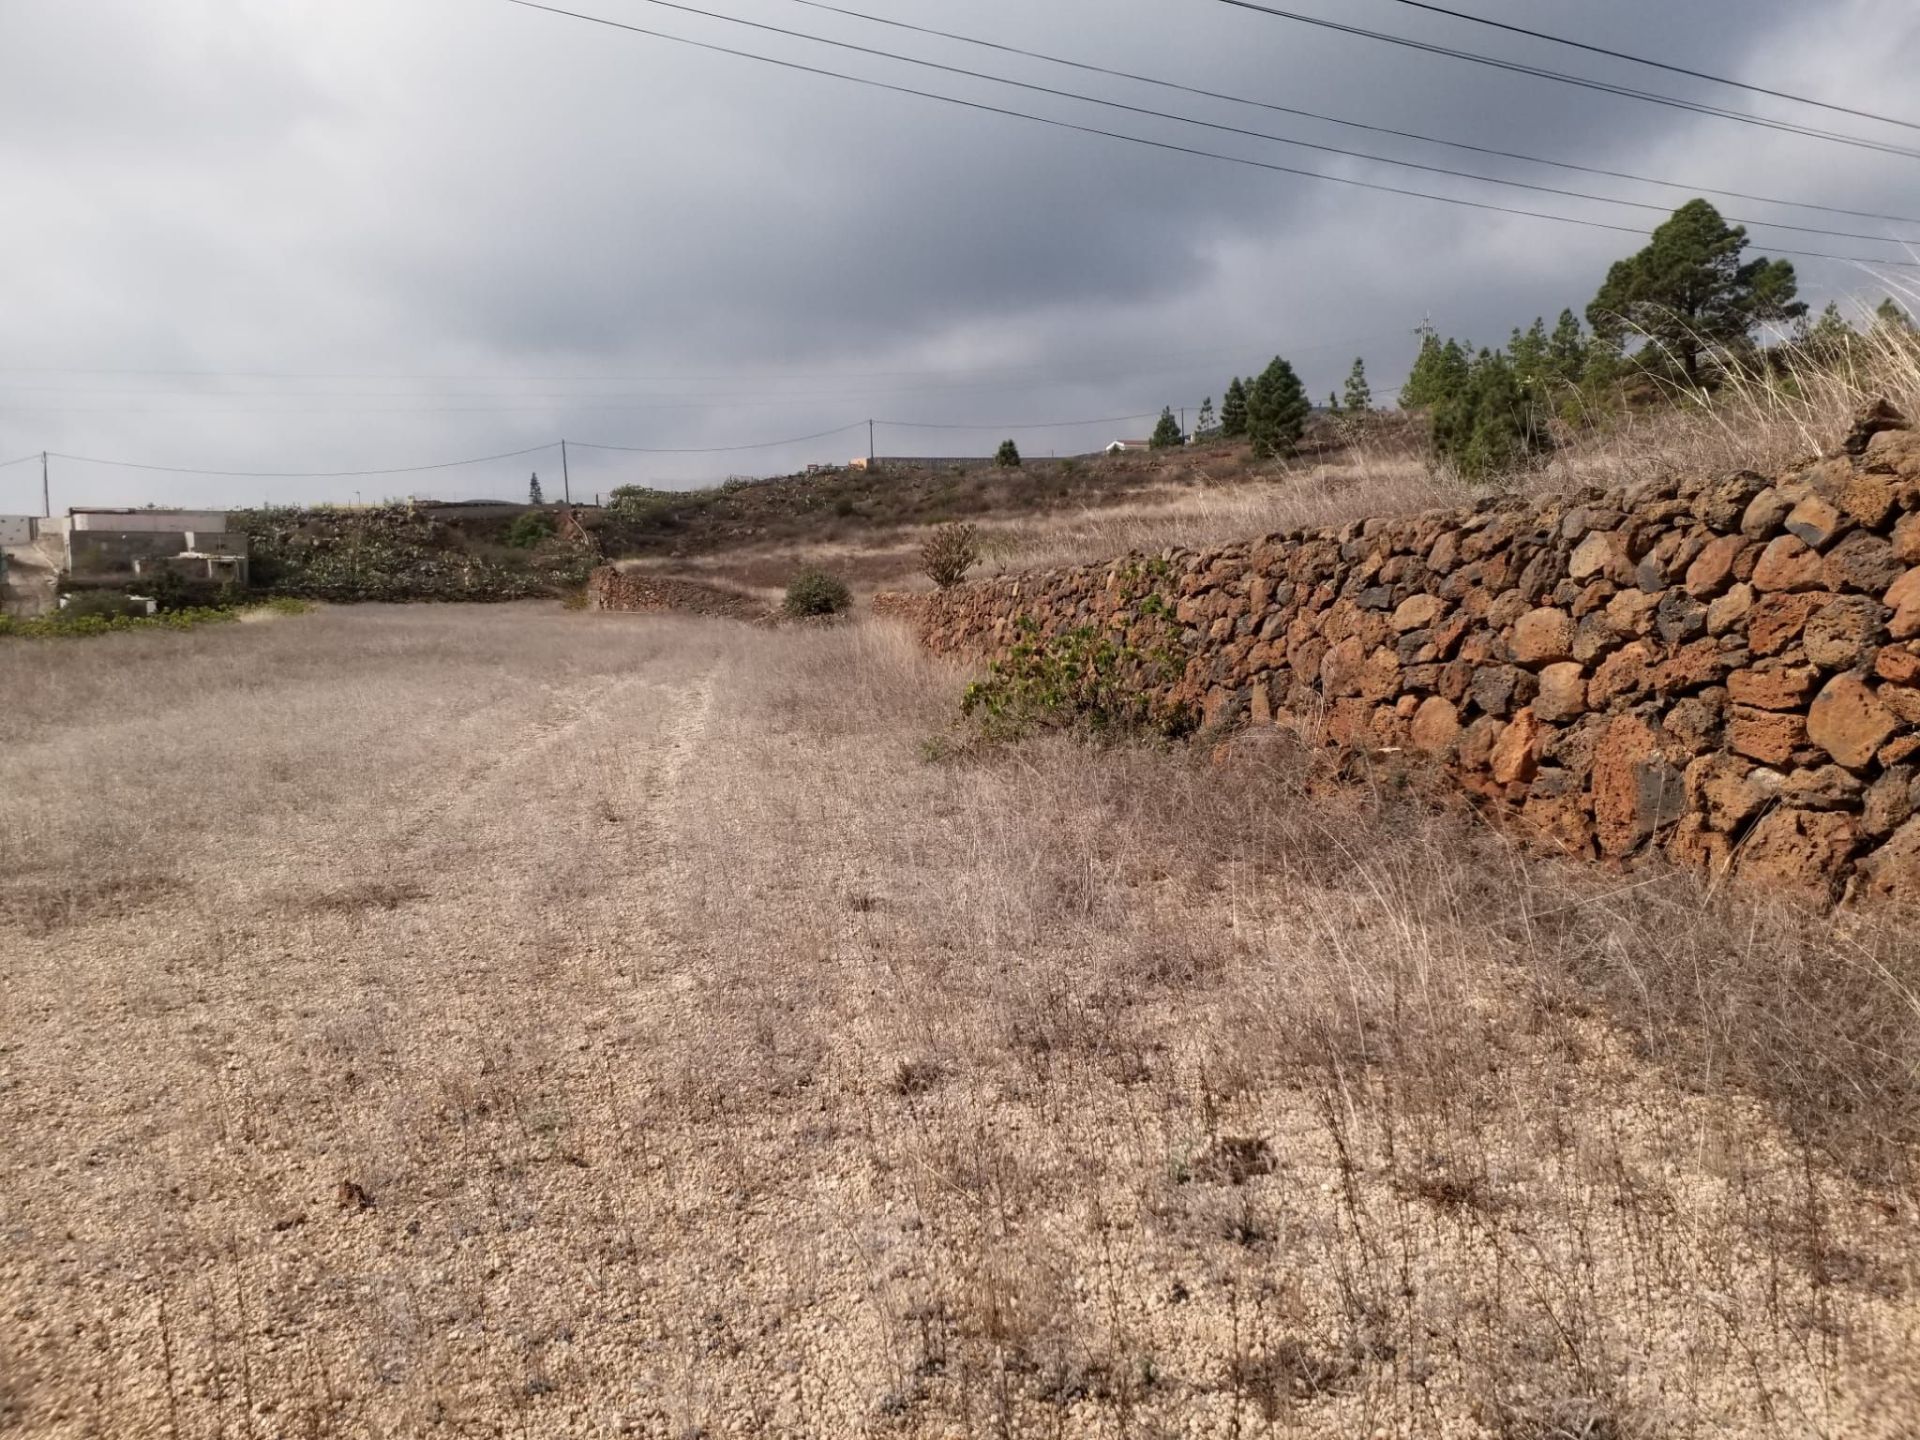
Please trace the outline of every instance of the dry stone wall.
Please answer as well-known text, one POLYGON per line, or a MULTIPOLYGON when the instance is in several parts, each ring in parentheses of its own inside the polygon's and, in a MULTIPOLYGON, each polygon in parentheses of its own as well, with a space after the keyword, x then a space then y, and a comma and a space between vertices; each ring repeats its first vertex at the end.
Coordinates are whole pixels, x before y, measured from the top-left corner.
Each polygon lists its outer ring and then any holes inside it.
POLYGON ((769 608, 751 595, 699 582, 624 572, 609 564, 593 570, 586 587, 590 609, 620 612, 678 612, 750 620, 764 619, 769 608))
POLYGON ((1137 646, 1175 626, 1187 659, 1184 674, 1155 697, 1197 705, 1211 724, 1314 724, 1342 746, 1424 753, 1540 837, 1569 852, 1617 861, 1652 853, 1828 901, 1853 891, 1920 900, 1920 437, 1885 405, 1863 413, 1844 451, 1792 474, 1679 477, 1548 503, 1492 499, 1469 511, 1357 523, 1336 531, 1295 531, 1205 553, 1174 551, 1097 566, 995 579, 935 595, 877 596, 875 609, 910 620, 933 651, 981 657, 1004 652, 1024 625, 1050 636, 1088 626, 1137 646))

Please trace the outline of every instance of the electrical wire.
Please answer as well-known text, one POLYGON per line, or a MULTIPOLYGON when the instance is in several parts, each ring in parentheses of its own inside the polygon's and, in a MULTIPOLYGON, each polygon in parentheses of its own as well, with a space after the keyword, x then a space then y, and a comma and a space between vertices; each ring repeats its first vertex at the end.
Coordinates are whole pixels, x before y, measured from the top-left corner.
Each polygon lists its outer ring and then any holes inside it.
POLYGON ((0 469, 9 468, 13 466, 41 459, 41 451, 12 460, 0 462, 0 469))
MULTIPOLYGON (((1133 135, 841 72, 664 32, 613 19, 528 0, 504 0, 507 4, 794 71, 835 79, 873 89, 935 101, 975 111, 1028 121, 1071 132, 1097 136, 1168 152, 1378 192, 1428 200, 1463 208, 1544 220, 1644 238, 1647 232, 1635 227, 1450 196, 1335 175, 1133 135)), ((1777 253, 1865 266, 1879 265, 1920 269, 1920 261, 1902 261, 1768 246, 1777 253)))
POLYGON ((685 455, 729 453, 769 449, 835 436, 866 426, 870 422, 862 420, 828 430, 808 435, 748 444, 707 447, 648 447, 597 443, 567 440, 569 448, 629 453, 685 455))
POLYGON ((1253 0, 1215 0, 1221 4, 1277 18, 1427 53, 1699 114, 1723 118, 1768 129, 1909 158, 1920 158, 1920 150, 1857 136, 1823 130, 1701 102, 1687 100, 1445 46, 1269 6, 1253 0))
POLYGON ((1913 130, 1920 130, 1920 123, 1803 96, 1628 53, 1431 3, 1426 0, 1394 0, 1408 7, 1638 65, 1843 114, 1913 130))
MULTIPOLYGON (((674 0, 643 0, 647 5, 940 72, 1158 120, 1167 120, 1217 132, 1426 173, 1594 203, 1613 205, 1665 215, 1672 211, 1669 205, 1613 197, 1337 147, 1094 96, 892 52, 708 10, 674 0)), ((1919 240, 1728 216, 1733 223, 1768 227, 1828 238, 1865 241, 1871 243, 1920 244, 1919 240)))
POLYGON ((164 473, 226 478, 315 479, 324 478, 361 478, 418 473, 456 468, 537 454, 556 448, 560 442, 554 441, 520 450, 461 460, 391 468, 321 472, 254 471, 201 469, 193 467, 158 465, 68 454, 63 452, 47 452, 51 458, 115 468, 164 473))
MULTIPOLYGON (((290 379, 315 380, 412 381, 602 383, 678 380, 690 383, 717 383, 729 380, 770 381, 814 378, 836 380, 1045 375, 1058 369, 1058 365, 1004 366, 938 370, 855 371, 747 372, 702 375, 681 371, 658 374, 590 375, 523 374, 519 375, 422 374, 355 372, 238 371, 99 367, 37 367, 0 365, 0 374, 135 375, 272 380, 290 379)), ((1238 354, 1262 347, 1253 342, 1170 352, 1142 358, 1156 362, 1238 354)), ((1289 347, 1293 353, 1341 349, 1399 336, 1397 331, 1289 347)), ((1167 373, 1140 370, 1114 373, 1118 375, 1167 373)), ((21 389, 54 387, 23 387, 0 384, 0 388, 21 389)), ((558 392, 551 398, 567 398, 568 392, 558 392)), ((108 393, 162 393, 142 391, 108 393)), ((1087 373, 1076 369, 1075 377, 1087 373)))
MULTIPOLYGON (((498 413, 557 409, 628 411, 710 409, 717 398, 744 409, 833 401, 852 402, 895 395, 992 393, 1042 382, 1112 380, 1193 373, 1222 355, 1245 356, 1265 347, 1249 344, 1204 352, 1209 359, 1117 369, 1061 369, 1060 365, 1030 367, 1030 374, 1005 381, 954 385, 915 385, 857 390, 754 392, 704 390, 697 395, 644 397, 622 393, 475 391, 456 392, 232 390, 86 387, 67 385, 17 385, 0 379, 0 395, 27 395, 45 393, 78 397, 196 398, 210 400, 359 399, 412 400, 493 399, 503 403, 487 406, 409 406, 193 411, 197 413, 322 414, 343 411, 374 414, 459 413, 498 413), (674 400, 678 403, 606 403, 644 398, 674 400)), ((175 413, 165 410, 138 411, 112 407, 76 407, 0 402, 0 412, 59 413, 175 413)), ((1346 350, 1399 336, 1396 332, 1288 347, 1291 354, 1346 350)))
POLYGON ((961 423, 911 422, 892 420, 875 420, 875 426, 898 429, 1012 432, 1075 428, 1157 417, 1162 412, 1156 409, 1127 415, 1099 417, 1082 420, 1017 424, 997 423, 993 424, 961 423))
POLYGON ((1760 203, 1866 219, 1920 225, 1920 218, 1791 200, 1687 182, 1678 182, 1573 162, 1556 160, 1384 126, 1213 90, 894 19, 815 0, 789 0, 794 4, 833 14, 1106 76, 1362 131, 1488 156, 1633 182, 1760 203))

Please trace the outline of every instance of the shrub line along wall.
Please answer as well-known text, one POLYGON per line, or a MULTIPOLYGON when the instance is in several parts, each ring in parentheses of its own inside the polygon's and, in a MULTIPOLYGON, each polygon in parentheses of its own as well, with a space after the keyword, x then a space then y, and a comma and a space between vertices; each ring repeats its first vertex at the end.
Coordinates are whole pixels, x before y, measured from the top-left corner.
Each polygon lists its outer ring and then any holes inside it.
POLYGON ((1471 510, 1283 533, 1201 554, 1177 550, 1095 566, 1004 577, 934 594, 876 596, 875 611, 908 619, 934 652, 989 658, 1003 654, 1027 625, 1045 637, 1089 627, 1141 651, 1174 630, 1188 660, 1179 679, 1147 684, 1155 699, 1196 706, 1210 724, 1320 723, 1340 746, 1426 752, 1463 784, 1567 852, 1616 860, 1660 850, 1681 864, 1740 875, 1827 901, 1857 890, 1920 901, 1920 454, 1920 439, 1884 404, 1863 413, 1844 451, 1788 476, 1677 477, 1546 503, 1491 498, 1471 510))

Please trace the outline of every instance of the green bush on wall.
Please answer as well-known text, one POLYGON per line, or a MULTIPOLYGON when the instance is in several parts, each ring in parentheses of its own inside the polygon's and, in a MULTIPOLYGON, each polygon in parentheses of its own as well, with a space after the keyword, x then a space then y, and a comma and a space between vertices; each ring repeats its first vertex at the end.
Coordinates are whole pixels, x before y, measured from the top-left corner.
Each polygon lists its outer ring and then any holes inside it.
POLYGON ((1172 644, 1145 653, 1090 626, 1044 637, 1032 617, 1022 616, 1016 623, 1019 637, 1004 657, 991 664, 987 677, 968 686, 961 706, 989 739, 1010 739, 1042 729, 1068 730, 1103 739, 1142 735, 1172 738, 1192 732, 1198 721, 1190 706, 1153 695, 1175 683, 1185 670, 1185 658, 1172 644))

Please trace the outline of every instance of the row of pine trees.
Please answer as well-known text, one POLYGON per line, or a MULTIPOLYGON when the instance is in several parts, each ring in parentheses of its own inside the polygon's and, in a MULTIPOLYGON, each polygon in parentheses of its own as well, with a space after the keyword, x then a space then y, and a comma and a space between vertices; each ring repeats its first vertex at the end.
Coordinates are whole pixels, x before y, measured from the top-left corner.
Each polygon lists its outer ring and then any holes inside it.
MULTIPOLYGON (((1398 396, 1401 409, 1429 411, 1434 458, 1472 479, 1504 472, 1553 447, 1555 431, 1670 392, 1710 393, 1738 372, 1759 373, 1804 359, 1823 364, 1847 357, 1860 337, 1834 304, 1810 321, 1790 260, 1744 256, 1748 236, 1704 200, 1692 200, 1675 211, 1640 252, 1614 263, 1582 319, 1569 307, 1549 329, 1543 316, 1498 348, 1479 348, 1423 325, 1418 358, 1398 396), (1790 337, 1770 347, 1756 337, 1769 331, 1790 337)), ((1293 453, 1312 407, 1292 366, 1277 356, 1257 378, 1231 380, 1217 416, 1210 397, 1201 409, 1193 440, 1246 440, 1261 459, 1293 453)), ((1374 406, 1363 360, 1356 358, 1341 395, 1329 396, 1328 411, 1363 414, 1374 406)), ((1871 321, 1875 331, 1914 333, 1904 309, 1887 299, 1871 321)), ((1161 416, 1151 442, 1158 449, 1186 443, 1181 426, 1169 408, 1161 416)))
MULTIPOLYGON (((1312 407, 1296 371, 1286 359, 1276 356, 1261 374, 1247 381, 1235 376, 1226 387, 1222 405, 1216 414, 1211 396, 1202 404, 1192 438, 1196 442, 1245 439, 1259 459, 1291 454, 1303 436, 1312 407)), ((1344 387, 1344 406, 1339 396, 1328 397, 1331 413, 1364 413, 1373 407, 1363 359, 1356 357, 1344 387)), ((1188 441, 1170 407, 1164 408, 1149 443, 1156 449, 1174 448, 1188 441)))

